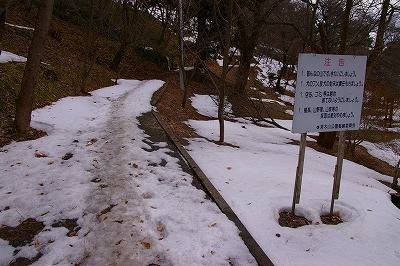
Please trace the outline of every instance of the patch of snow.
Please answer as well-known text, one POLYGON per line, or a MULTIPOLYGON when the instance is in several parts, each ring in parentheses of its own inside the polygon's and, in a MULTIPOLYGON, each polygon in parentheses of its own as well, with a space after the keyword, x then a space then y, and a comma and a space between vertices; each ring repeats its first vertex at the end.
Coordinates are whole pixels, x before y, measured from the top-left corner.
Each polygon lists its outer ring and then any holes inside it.
POLYGON ((20 248, 14 248, 0 238, 0 265, 7 265, 20 256, 32 258, 40 252, 44 255, 37 261, 36 265, 67 265, 81 263, 85 265, 227 265, 231 263, 239 265, 255 265, 255 261, 242 241, 234 224, 223 215, 215 204, 206 199, 206 194, 192 186, 192 176, 182 170, 178 159, 170 156, 171 151, 165 143, 153 143, 158 147, 152 150, 152 142, 140 128, 138 118, 152 109, 150 102, 152 94, 164 84, 160 80, 141 81, 119 79, 117 85, 94 91, 91 97, 67 97, 47 107, 33 111, 32 124, 35 128, 45 130, 49 135, 39 139, 5 145, 0 151, 0 195, 0 225, 16 226, 27 218, 33 218, 44 223, 45 227, 30 243, 20 248), (52 226, 56 222, 64 219, 76 219, 80 230, 73 236, 68 237, 66 228, 52 226))
POLYGON ((183 40, 187 42, 195 43, 196 42, 196 38, 191 36, 187 36, 183 37, 183 40))
POLYGON ((362 146, 366 148, 369 154, 383 161, 384 161, 393 166, 396 166, 400 159, 400 140, 395 140, 390 143, 373 143, 365 141, 360 144, 362 146), (392 148, 394 147, 395 149, 392 148))
POLYGON ((254 101, 260 101, 268 103, 274 103, 278 104, 282 106, 285 106, 285 104, 281 102, 275 100, 263 98, 257 98, 251 97, 250 99, 254 101))
POLYGON ((21 26, 9 23, 6 22, 5 24, 11 27, 13 27, 21 29, 29 30, 33 31, 36 29, 29 27, 21 26))
POLYGON ((287 102, 293 105, 294 105, 294 97, 293 97, 286 95, 278 95, 278 98, 282 100, 283 102, 287 102))
MULTIPOLYGON (((218 97, 213 95, 204 95, 194 94, 194 96, 190 98, 192 105, 196 110, 201 115, 213 118, 217 118, 218 116, 218 97)), ((232 113, 232 106, 226 99, 225 101, 225 105, 224 112, 230 114, 228 113, 232 113)))
POLYGON ((286 113, 293 116, 294 114, 293 110, 285 110, 285 114, 286 113))
MULTIPOLYGON (((304 226, 297 229, 281 227, 278 222, 280 212, 291 210, 292 199, 299 146, 289 144, 300 139, 300 135, 279 129, 258 127, 249 123, 230 122, 225 121, 226 142, 239 147, 220 146, 201 138, 189 139, 189 152, 213 183, 275 265, 357 265, 398 265, 400 252, 397 235, 400 235, 399 221, 400 217, 400 210, 393 205, 387 192, 391 190, 376 180, 391 181, 391 177, 383 175, 345 159, 341 184, 340 199, 335 201, 335 211, 339 211, 344 223, 337 225, 323 225, 319 216, 329 212, 333 180, 332 176, 336 162, 336 157, 307 148, 306 153, 300 204, 296 206, 296 213, 304 216, 312 221, 312 225, 304 226)), ((217 140, 219 135, 218 121, 191 121, 187 122, 200 135, 211 140, 217 140)))
POLYGON ((5 51, 1 51, 0 58, 0 63, 17 62, 25 62, 28 60, 25 57, 14 54, 10 52, 5 51))

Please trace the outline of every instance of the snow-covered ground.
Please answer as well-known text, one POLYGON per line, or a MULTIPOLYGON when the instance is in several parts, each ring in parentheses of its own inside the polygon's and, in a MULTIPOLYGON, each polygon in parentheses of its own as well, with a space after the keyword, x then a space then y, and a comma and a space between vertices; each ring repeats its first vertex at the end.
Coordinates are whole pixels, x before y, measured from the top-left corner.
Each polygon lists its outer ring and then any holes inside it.
POLYGON ((400 140, 396 139, 397 140, 394 140, 390 143, 373 143, 365 141, 360 144, 362 146, 366 148, 368 152, 369 153, 373 156, 384 161, 393 166, 396 166, 400 159, 400 140))
POLYGON ((255 98, 251 97, 250 99, 254 101, 260 101, 268 103, 275 103, 282 106, 285 106, 285 104, 279 101, 274 100, 265 98, 255 98))
POLYGON ((17 62, 25 62, 28 60, 25 57, 14 54, 10 52, 5 51, 1 51, 0 58, 0 63, 17 62))
POLYGON ((34 31, 35 29, 30 27, 22 26, 9 23, 6 22, 5 24, 11 27, 14 27, 15 28, 27 30, 34 31))
POLYGON ((33 258, 39 253, 44 254, 34 265, 67 265, 80 263, 84 265, 217 265, 254 265, 255 261, 238 235, 238 229, 219 210, 216 205, 207 200, 205 193, 191 185, 192 177, 181 169, 177 159, 171 156, 166 142, 152 143, 139 127, 138 117, 151 110, 150 102, 151 96, 164 82, 156 81, 119 80, 119 84, 92 92, 92 97, 70 97, 62 99, 52 105, 33 112, 33 127, 47 131, 48 136, 35 140, 7 145, 0 149, 0 225, 14 228, 29 217, 44 223, 45 228, 24 246, 14 247, 0 238, 0 265, 7 265, 18 257, 33 258), (67 219, 77 219, 77 228, 72 232, 54 225, 67 219))
MULTIPOLYGON (((304 226, 296 229, 281 227, 278 222, 280 211, 290 211, 298 156, 298 146, 291 144, 294 140, 299 140, 299 135, 275 128, 258 127, 247 122, 225 122, 226 141, 234 146, 220 146, 206 140, 217 140, 219 132, 218 121, 196 121, 192 120, 187 122, 203 138, 189 139, 189 152, 235 212, 262 248, 276 265, 400 265, 400 259, 400 210, 393 205, 388 194, 391 190, 376 180, 392 181, 391 177, 383 175, 345 159, 339 200, 335 204, 335 211, 339 211, 344 223, 337 225, 326 225, 321 223, 320 216, 329 212, 334 170, 337 158, 307 148, 300 204, 296 208, 296 212, 312 221, 312 225, 304 226)), ((292 121, 277 121, 288 127, 292 121)))
MULTIPOLYGON (((217 118, 218 116, 218 97, 213 95, 204 95, 194 94, 194 96, 190 98, 192 105, 196 110, 201 115, 213 118, 217 118)), ((231 114, 232 112, 232 107, 230 103, 226 100, 225 101, 225 106, 224 110, 225 114, 231 114)))

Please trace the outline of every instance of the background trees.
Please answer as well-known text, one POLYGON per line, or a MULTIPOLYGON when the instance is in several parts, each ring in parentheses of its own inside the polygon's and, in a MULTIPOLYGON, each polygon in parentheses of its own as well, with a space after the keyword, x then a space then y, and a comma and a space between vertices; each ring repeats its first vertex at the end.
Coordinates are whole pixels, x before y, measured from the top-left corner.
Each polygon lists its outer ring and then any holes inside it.
MULTIPOLYGON (((183 0, 184 20, 184 31, 182 36, 178 36, 178 1, 127 0, 113 1, 55 0, 57 16, 70 20, 86 29, 84 41, 78 45, 82 46, 81 68, 78 72, 80 80, 77 93, 86 95, 91 79, 91 74, 97 64, 104 64, 112 71, 118 73, 123 72, 121 65, 127 53, 135 53, 139 56, 153 62, 167 70, 176 66, 180 55, 178 44, 179 38, 184 39, 186 67, 195 66, 188 76, 189 82, 203 82, 211 78, 215 91, 235 97, 237 102, 242 103, 248 91, 252 71, 257 69, 258 60, 263 57, 277 60, 282 64, 271 87, 277 94, 286 94, 282 81, 294 76, 294 66, 299 52, 352 54, 368 55, 368 83, 366 97, 366 109, 383 115, 384 126, 391 126, 394 115, 398 107, 398 66, 399 26, 398 22, 400 1, 380 0, 365 1, 357 0, 299 0, 295 1, 283 0, 258 0, 232 1, 231 19, 228 20, 230 1, 203 0, 199 1, 183 0), (104 37, 118 43, 118 49, 112 50, 99 40, 104 37), (217 71, 212 67, 216 58, 224 59, 223 67, 217 71), (145 29, 153 23, 152 30, 145 29)), ((318 140, 319 145, 329 148, 335 143, 335 133, 323 133, 318 140)), ((32 104, 21 96, 18 105, 20 111, 32 104)), ((18 121, 29 121, 18 113, 18 121)), ((27 78, 30 85, 35 83, 33 76, 27 78)), ((28 62, 26 70, 38 68, 38 64, 32 68, 28 62)))
POLYGON ((33 95, 38 79, 39 68, 41 63, 41 59, 45 48, 44 43, 45 37, 48 31, 52 15, 54 0, 41 0, 39 6, 35 27, 35 29, 29 50, 28 57, 22 80, 21 89, 18 96, 15 119, 17 131, 21 133, 27 132, 30 128, 31 115, 33 102, 33 95))

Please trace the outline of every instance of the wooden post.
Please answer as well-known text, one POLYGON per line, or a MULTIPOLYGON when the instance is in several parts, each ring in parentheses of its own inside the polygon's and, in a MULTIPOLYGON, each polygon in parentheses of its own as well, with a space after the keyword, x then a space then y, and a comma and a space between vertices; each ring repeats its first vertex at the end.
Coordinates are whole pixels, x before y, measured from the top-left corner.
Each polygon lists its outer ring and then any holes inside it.
POLYGON ((302 133, 301 135, 300 146, 298 162, 298 164, 296 172, 296 177, 294 191, 292 207, 292 214, 295 215, 295 205, 299 203, 300 201, 301 186, 304 164, 305 151, 306 143, 306 138, 307 134, 306 133, 302 133))
POLYGON ((340 183, 341 181, 342 170, 344 155, 345 134, 345 131, 340 131, 339 134, 338 155, 337 153, 337 163, 335 167, 334 178, 333 188, 332 195, 330 213, 331 217, 333 215, 334 201, 334 200, 339 198, 340 183))

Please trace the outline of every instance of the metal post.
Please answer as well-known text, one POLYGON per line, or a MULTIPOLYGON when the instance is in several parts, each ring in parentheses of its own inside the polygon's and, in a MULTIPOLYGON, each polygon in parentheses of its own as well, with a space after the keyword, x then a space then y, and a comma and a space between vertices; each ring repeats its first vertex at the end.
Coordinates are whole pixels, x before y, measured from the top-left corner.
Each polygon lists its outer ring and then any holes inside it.
POLYGON ((338 146, 337 163, 335 167, 334 178, 331 203, 330 212, 331 217, 333 214, 334 204, 334 200, 339 198, 340 183, 341 181, 342 170, 344 155, 345 134, 345 131, 340 131, 339 134, 339 142, 338 146))
POLYGON ((299 203, 300 201, 301 186, 303 173, 304 163, 305 152, 306 142, 306 138, 307 134, 306 133, 302 133, 301 135, 300 144, 299 156, 298 160, 298 164, 296 172, 296 177, 294 191, 292 207, 292 214, 295 215, 295 205, 299 203))

